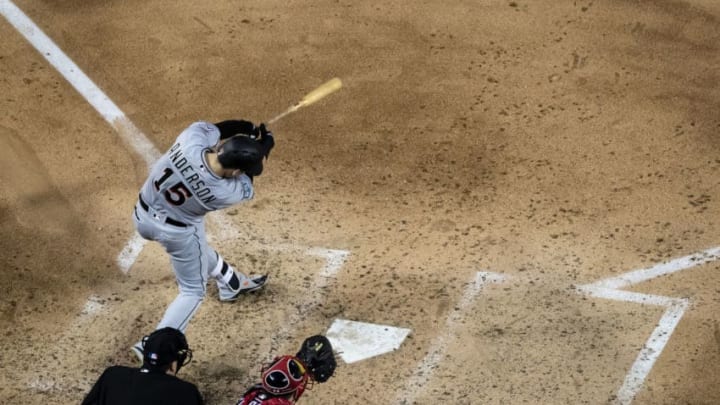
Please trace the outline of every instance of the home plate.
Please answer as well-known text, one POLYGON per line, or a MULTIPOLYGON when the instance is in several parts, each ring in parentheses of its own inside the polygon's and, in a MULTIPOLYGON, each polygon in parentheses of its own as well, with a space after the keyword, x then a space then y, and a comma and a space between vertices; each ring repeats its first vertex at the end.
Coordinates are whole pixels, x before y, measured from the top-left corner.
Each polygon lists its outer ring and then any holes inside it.
POLYGON ((336 319, 328 330, 326 334, 336 352, 340 355, 343 361, 348 364, 393 351, 399 348, 402 342, 410 332, 410 329, 406 329, 383 325, 358 322, 340 319, 336 319))

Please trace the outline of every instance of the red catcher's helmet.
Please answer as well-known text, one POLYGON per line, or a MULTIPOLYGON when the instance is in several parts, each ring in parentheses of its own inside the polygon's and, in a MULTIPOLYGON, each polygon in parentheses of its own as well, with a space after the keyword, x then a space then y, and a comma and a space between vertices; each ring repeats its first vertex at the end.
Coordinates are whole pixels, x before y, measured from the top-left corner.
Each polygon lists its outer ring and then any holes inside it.
POLYGON ((286 355, 278 357, 271 363, 265 367, 262 372, 262 386, 268 392, 275 395, 285 395, 292 394, 294 399, 299 399, 306 387, 308 380, 308 375, 305 367, 295 356, 286 355))

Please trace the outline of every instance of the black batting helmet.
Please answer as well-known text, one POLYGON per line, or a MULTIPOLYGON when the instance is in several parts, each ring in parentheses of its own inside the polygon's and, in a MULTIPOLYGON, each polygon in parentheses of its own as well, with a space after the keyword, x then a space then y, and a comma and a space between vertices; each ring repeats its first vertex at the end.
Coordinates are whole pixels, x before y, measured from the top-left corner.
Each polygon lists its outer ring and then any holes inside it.
POLYGON ((173 361, 177 361, 176 373, 183 366, 189 363, 192 358, 192 352, 189 348, 187 341, 183 333, 176 329, 170 327, 166 327, 154 331, 143 339, 143 368, 165 370, 173 361))
POLYGON ((250 176, 259 176, 263 170, 263 163, 264 151, 261 144, 248 136, 238 135, 229 139, 221 145, 218 151, 218 159, 222 166, 227 169, 238 169, 250 176))

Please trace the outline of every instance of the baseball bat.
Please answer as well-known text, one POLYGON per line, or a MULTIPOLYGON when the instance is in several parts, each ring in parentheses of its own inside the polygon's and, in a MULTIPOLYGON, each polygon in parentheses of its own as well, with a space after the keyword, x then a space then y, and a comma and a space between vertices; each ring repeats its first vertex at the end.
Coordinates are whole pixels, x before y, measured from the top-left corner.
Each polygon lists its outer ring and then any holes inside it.
POLYGON ((336 91, 342 87, 342 81, 338 78, 333 78, 319 86, 305 95, 300 101, 290 107, 282 113, 274 117, 267 121, 268 125, 273 123, 285 116, 301 108, 312 104, 332 93, 336 91))

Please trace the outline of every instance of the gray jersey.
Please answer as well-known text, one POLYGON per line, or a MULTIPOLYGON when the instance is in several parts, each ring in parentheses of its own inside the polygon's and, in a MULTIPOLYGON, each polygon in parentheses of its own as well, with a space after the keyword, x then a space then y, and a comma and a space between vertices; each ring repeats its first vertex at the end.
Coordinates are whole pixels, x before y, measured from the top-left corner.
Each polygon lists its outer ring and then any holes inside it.
POLYGON ((154 165, 147 180, 140 191, 141 198, 160 215, 188 224, 197 224, 203 221, 203 216, 208 212, 225 208, 243 201, 253 199, 254 191, 251 180, 245 173, 233 178, 223 178, 217 175, 210 169, 205 154, 219 141, 220 130, 210 122, 199 121, 192 124, 179 135, 174 144, 154 165))

